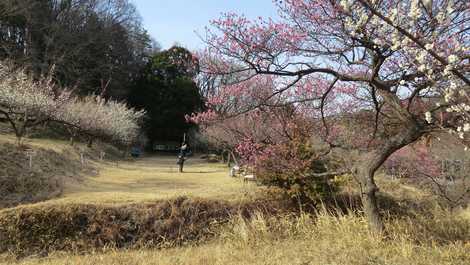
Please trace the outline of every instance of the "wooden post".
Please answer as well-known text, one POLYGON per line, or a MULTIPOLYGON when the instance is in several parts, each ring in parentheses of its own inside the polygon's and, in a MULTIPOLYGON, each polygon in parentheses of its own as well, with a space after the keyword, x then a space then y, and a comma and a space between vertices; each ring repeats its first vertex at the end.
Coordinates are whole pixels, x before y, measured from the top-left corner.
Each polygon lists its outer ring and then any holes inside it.
POLYGON ((231 166, 231 152, 228 153, 227 165, 230 169, 231 166))
POLYGON ((33 156, 35 155, 35 151, 32 149, 27 149, 26 151, 26 155, 27 155, 29 164, 29 168, 32 169, 33 163, 33 156))

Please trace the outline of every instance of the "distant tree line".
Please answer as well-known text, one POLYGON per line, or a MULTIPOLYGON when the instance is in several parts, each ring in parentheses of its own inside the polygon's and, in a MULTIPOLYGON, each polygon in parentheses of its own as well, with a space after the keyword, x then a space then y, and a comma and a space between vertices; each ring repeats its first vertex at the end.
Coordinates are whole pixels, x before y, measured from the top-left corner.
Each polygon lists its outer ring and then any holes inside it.
POLYGON ((107 97, 111 97, 121 99, 125 98, 134 79, 147 62, 147 58, 157 47, 141 24, 141 20, 134 6, 127 0, 3 0, 0 4, 0 59, 7 59, 21 66, 27 66, 29 70, 37 76, 46 75, 51 67, 55 66, 55 80, 62 86, 76 87, 78 93, 85 95, 92 93, 100 94, 105 93, 107 97))

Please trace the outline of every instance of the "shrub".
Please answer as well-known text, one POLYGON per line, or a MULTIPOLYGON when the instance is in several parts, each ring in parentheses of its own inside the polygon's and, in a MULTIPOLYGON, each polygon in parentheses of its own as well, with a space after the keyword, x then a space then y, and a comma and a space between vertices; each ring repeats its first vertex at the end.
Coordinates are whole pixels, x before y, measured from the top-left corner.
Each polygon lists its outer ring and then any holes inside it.
POLYGON ((339 190, 338 183, 333 180, 334 175, 324 173, 329 169, 331 170, 332 162, 325 159, 321 159, 308 140, 302 139, 300 140, 296 139, 283 144, 273 145, 268 147, 261 151, 264 155, 259 155, 256 161, 256 176, 263 184, 280 188, 291 198, 305 202, 315 202, 330 196, 339 190))

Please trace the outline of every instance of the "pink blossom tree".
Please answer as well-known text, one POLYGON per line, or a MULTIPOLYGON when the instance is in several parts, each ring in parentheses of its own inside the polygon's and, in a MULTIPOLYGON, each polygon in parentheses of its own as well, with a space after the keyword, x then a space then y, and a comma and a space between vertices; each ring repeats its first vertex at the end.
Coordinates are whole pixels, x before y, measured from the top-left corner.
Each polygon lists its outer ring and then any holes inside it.
POLYGON ((468 94, 470 86, 469 74, 470 66, 470 4, 464 0, 287 0, 275 1, 280 13, 280 20, 262 19, 250 20, 240 15, 229 13, 214 21, 206 36, 207 49, 201 63, 204 71, 217 75, 237 74, 236 83, 222 84, 208 99, 209 110, 194 116, 193 120, 204 123, 213 123, 260 110, 269 111, 279 106, 291 105, 320 124, 322 128, 311 133, 321 132, 323 138, 332 148, 357 149, 359 154, 350 169, 360 180, 362 187, 363 206, 372 228, 380 232, 383 228, 376 197, 378 188, 374 180, 375 172, 394 152, 414 142, 421 137, 438 130, 446 130, 464 139, 470 131, 470 108, 468 94), (270 81, 269 86, 261 86, 256 83, 270 81))

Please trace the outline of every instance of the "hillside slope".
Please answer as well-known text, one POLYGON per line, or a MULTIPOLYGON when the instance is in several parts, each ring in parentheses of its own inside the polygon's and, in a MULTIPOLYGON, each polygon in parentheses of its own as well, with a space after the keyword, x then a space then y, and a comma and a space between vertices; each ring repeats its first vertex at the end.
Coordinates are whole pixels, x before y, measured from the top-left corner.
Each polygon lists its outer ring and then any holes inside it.
MULTIPOLYGON (((15 145, 3 142, 0 146, 0 195, 0 208, 9 207, 19 204, 24 203, 36 202, 57 196, 61 193, 64 182, 79 181, 81 172, 85 170, 81 165, 79 160, 73 159, 75 155, 72 150, 66 150, 59 152, 49 149, 33 147, 34 153, 30 166, 30 158, 27 150, 19 148, 15 145)), ((87 166, 86 170, 91 170, 87 166)))
MULTIPOLYGON (((27 139, 23 146, 20 147, 15 144, 15 138, 10 134, 3 134, 0 137, 0 208, 12 207, 20 204, 37 202, 59 196, 62 192, 65 185, 82 182, 85 176, 92 176, 97 174, 96 163, 94 163, 98 158, 103 146, 99 146, 95 148, 86 148, 81 145, 71 146, 65 141, 45 139, 27 139), (80 154, 83 153, 85 158, 82 165, 80 154)), ((113 150, 114 154, 111 157, 115 156, 117 151, 113 150)), ((113 149, 111 146, 107 149, 113 149)))

